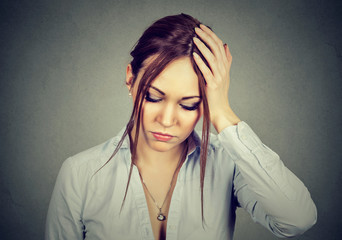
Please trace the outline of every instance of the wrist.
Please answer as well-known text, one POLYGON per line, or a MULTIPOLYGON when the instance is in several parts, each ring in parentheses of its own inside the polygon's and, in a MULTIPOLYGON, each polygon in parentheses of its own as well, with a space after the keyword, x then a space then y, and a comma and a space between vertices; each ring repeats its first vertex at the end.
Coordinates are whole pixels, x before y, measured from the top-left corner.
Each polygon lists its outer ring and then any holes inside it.
POLYGON ((216 113, 211 116, 211 121, 217 132, 218 133, 219 133, 224 129, 227 127, 231 126, 236 125, 241 121, 237 115, 233 112, 233 110, 229 107, 224 111, 216 113))

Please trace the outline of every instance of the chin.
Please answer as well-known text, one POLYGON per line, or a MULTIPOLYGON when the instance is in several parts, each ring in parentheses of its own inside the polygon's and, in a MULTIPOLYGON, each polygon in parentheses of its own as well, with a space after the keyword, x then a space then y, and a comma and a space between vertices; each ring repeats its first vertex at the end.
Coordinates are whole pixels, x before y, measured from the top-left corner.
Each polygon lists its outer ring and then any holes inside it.
POLYGON ((150 144, 150 148, 156 151, 161 152, 166 152, 178 146, 179 145, 177 145, 173 143, 163 142, 155 141, 151 143, 150 144))

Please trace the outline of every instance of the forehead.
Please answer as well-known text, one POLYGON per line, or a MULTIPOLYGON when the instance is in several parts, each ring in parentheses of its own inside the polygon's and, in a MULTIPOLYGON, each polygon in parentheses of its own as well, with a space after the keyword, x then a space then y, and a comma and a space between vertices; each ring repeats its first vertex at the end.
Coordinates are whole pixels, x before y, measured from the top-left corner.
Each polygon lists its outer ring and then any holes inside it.
POLYGON ((198 77, 193 68, 191 61, 189 57, 183 57, 172 62, 160 73, 152 83, 152 86, 156 87, 161 90, 167 95, 178 95, 182 97, 187 96, 199 96, 198 77))

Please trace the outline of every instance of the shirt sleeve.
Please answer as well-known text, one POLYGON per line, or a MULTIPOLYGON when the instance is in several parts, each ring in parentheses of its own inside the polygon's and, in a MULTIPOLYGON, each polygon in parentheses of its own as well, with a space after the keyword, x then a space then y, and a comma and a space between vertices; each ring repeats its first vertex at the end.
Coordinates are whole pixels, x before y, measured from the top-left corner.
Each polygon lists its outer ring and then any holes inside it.
POLYGON ((218 134, 219 140, 228 154, 233 160, 237 166, 234 178, 234 193, 239 205, 248 211, 254 221, 258 222, 268 229, 278 237, 291 237, 301 234, 315 224, 317 219, 317 212, 316 207, 307 189, 304 185, 289 169, 285 167, 278 155, 265 145, 261 141, 248 125, 244 122, 239 122, 238 125, 228 127, 218 134))
POLYGON ((77 172, 70 163, 70 157, 63 164, 58 175, 51 199, 48 211, 46 223, 45 236, 45 240, 70 239, 83 239, 83 225, 81 219, 81 199, 77 172))

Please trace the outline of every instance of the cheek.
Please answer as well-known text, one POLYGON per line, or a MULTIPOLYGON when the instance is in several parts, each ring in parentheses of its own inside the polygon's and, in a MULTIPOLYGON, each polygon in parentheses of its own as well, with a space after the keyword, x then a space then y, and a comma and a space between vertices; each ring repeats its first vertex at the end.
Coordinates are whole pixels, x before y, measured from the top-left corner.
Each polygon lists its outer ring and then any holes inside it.
MULTIPOLYGON (((202 110, 199 108, 198 110, 192 111, 187 111, 179 107, 175 107, 177 108, 174 113, 180 126, 186 131, 192 131, 202 115, 202 110)), ((144 102, 142 108, 142 120, 144 124, 145 125, 151 123, 153 123, 159 114, 164 110, 164 106, 161 104, 156 104, 152 103, 144 102)))
POLYGON ((146 123, 153 121, 160 112, 161 110, 159 105, 157 104, 155 104, 144 101, 141 112, 142 112, 142 121, 146 123))
POLYGON ((183 116, 180 118, 181 124, 184 128, 188 128, 192 131, 195 126, 199 120, 201 116, 201 112, 200 110, 190 111, 185 111, 181 110, 184 111, 179 115, 183 116))

